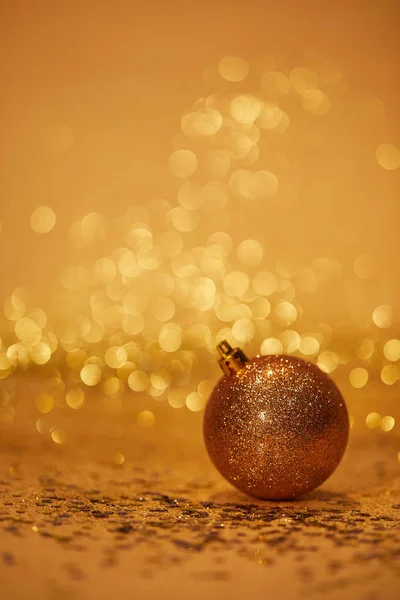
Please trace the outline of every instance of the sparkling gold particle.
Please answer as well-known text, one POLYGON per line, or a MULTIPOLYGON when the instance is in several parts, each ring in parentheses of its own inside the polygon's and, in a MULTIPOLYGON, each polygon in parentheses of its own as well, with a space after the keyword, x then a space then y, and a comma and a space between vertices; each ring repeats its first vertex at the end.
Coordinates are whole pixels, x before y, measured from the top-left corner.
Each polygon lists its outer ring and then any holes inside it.
POLYGON ((361 341, 361 342, 357 347, 355 351, 356 356, 360 359, 363 360, 368 360, 373 354, 375 349, 375 345, 372 339, 370 338, 366 338, 361 341))
POLYGON ((372 412, 367 415, 366 419, 366 423, 367 427, 371 429, 375 429, 379 427, 381 422, 381 417, 380 413, 372 412))
POLYGON ((115 453, 112 459, 113 464, 118 465, 122 465, 125 461, 125 457, 123 453, 120 452, 116 452, 118 453, 115 453))
POLYGON ((44 414, 48 413, 53 409, 54 405, 54 400, 52 396, 48 394, 44 393, 42 393, 35 397, 35 404, 38 411, 44 414))
POLYGON ((275 292, 278 286, 278 280, 275 274, 271 273, 267 271, 259 271, 254 277, 252 281, 252 286, 257 295, 264 296, 269 296, 275 292))
POLYGON ((374 309, 372 315, 372 319, 376 326, 380 328, 389 328, 392 324, 393 317, 392 310, 391 306, 387 305, 380 305, 374 309))
POLYGON ((268 96, 268 97, 277 98, 288 93, 290 91, 291 85, 289 80, 287 76, 280 72, 274 71, 268 71, 262 75, 261 82, 261 88, 264 94, 268 96))
POLYGON ((250 70, 249 65, 246 60, 240 57, 236 56, 226 56, 220 60, 218 64, 218 71, 220 76, 227 81, 232 82, 239 82, 244 80, 247 76, 250 70))
POLYGON ((149 379, 148 374, 141 370, 135 370, 129 375, 128 380, 128 385, 132 391, 139 392, 145 390, 149 384, 149 379))
POLYGON ((182 341, 182 330, 180 326, 174 323, 168 323, 163 325, 160 331, 158 341, 161 349, 165 351, 170 353, 175 352, 180 348, 182 341))
POLYGON ((397 170, 400 166, 400 151, 397 147, 390 143, 384 143, 379 145, 376 151, 376 157, 379 165, 386 170, 397 170))
POLYGON ((56 428, 52 430, 51 435, 53 441, 58 444, 65 444, 67 441, 67 435, 65 431, 61 429, 57 428, 56 428))
POLYGON ((186 405, 188 409, 194 412, 196 412, 201 411, 204 407, 206 403, 206 399, 203 397, 197 392, 192 392, 187 396, 186 401, 186 405))
POLYGON ((331 106, 329 99, 325 93, 320 90, 316 89, 308 89, 302 93, 301 100, 303 108, 309 113, 316 116, 322 116, 326 114, 330 110, 331 106))
POLYGON ((386 416, 382 417, 380 424, 380 428, 385 432, 389 432, 390 431, 394 428, 395 424, 395 419, 391 416, 387 415, 389 416, 386 416))
POLYGON ((169 168, 172 174, 180 178, 185 178, 189 177, 193 175, 197 169, 198 163, 196 155, 192 151, 185 149, 180 149, 172 153, 170 157, 168 162, 169 168))
POLYGON ((83 383, 88 386, 94 386, 100 383, 102 376, 102 372, 99 366, 95 364, 87 364, 81 369, 80 376, 83 383))
POLYGON ((239 319, 233 324, 232 329, 232 333, 236 340, 240 343, 244 343, 250 341, 254 337, 255 333, 255 327, 250 319, 239 319))
POLYGON ((356 388, 362 388, 367 384, 369 376, 368 375, 368 371, 364 368, 360 367, 356 367, 351 370, 349 376, 349 381, 352 386, 356 388))
POLYGON ((190 211, 181 207, 176 207, 171 210, 168 214, 169 219, 170 218, 173 225, 179 232, 185 232, 185 233, 194 231, 198 225, 199 219, 198 213, 194 211, 190 211))
POLYGON ((85 399, 84 391, 81 388, 77 387, 68 391, 65 398, 68 406, 73 409, 76 410, 80 409, 83 406, 85 399))
POLYGON ((116 346, 111 346, 113 347, 108 348, 105 354, 105 363, 110 367, 116 369, 120 368, 127 360, 127 354, 125 348, 116 346))
POLYGON ((140 427, 146 428, 150 428, 154 426, 155 422, 155 417, 154 415, 151 411, 145 410, 139 413, 137 417, 137 422, 140 427))
POLYGON ((181 119, 181 128, 184 134, 189 138, 196 139, 213 136, 218 132, 222 124, 222 116, 220 112, 215 109, 206 107, 196 111, 190 111, 183 115, 181 119))
POLYGON ((381 371, 381 380, 387 385, 392 385, 396 383, 400 378, 400 370, 398 366, 396 365, 389 364, 389 365, 384 366, 381 371))
POLYGON ((23 317, 17 321, 15 325, 15 332, 18 339, 24 342, 33 343, 39 342, 42 336, 42 332, 39 326, 31 319, 26 317, 23 317))
POLYGON ((317 364, 321 370, 327 373, 331 373, 337 368, 338 364, 338 357, 336 353, 329 351, 325 351, 320 353, 318 357, 317 364))
POLYGON ((56 216, 54 212, 50 207, 46 206, 38 206, 33 212, 30 217, 30 225, 33 230, 37 233, 41 234, 45 234, 51 231, 54 227, 56 223, 56 216))
POLYGON ((168 393, 168 404, 174 408, 181 408, 186 405, 187 392, 185 390, 177 388, 168 393))
POLYGON ((42 342, 37 342, 30 350, 30 358, 35 364, 42 365, 46 364, 50 360, 51 356, 51 349, 46 343, 42 342))
POLYGON ((359 278, 364 279, 373 279, 376 273, 376 260, 371 256, 367 254, 364 254, 359 256, 354 260, 353 267, 354 272, 359 278))
POLYGON ((233 271, 226 276, 223 281, 225 292, 232 296, 239 298, 245 294, 249 288, 250 282, 249 276, 245 272, 239 271, 233 271))
POLYGON ((302 336, 301 339, 300 348, 299 348, 302 353, 308 356, 312 356, 318 353, 320 346, 320 345, 317 339, 311 336, 302 336))
POLYGON ((391 339, 386 342, 383 349, 384 354, 385 358, 386 358, 391 361, 396 361, 400 360, 400 340, 398 339, 391 339))
POLYGON ((295 306, 289 302, 285 301, 279 301, 274 310, 274 318, 277 323, 281 325, 286 327, 292 325, 296 320, 298 315, 297 310, 295 306))
POLYGON ((237 250, 237 254, 239 259, 241 263, 252 266, 260 263, 263 259, 264 253, 262 245, 256 240, 248 239, 240 243, 237 250))
POLYGON ((276 338, 271 337, 264 340, 261 345, 261 349, 260 350, 262 355, 279 354, 283 353, 283 348, 282 344, 280 340, 276 338))

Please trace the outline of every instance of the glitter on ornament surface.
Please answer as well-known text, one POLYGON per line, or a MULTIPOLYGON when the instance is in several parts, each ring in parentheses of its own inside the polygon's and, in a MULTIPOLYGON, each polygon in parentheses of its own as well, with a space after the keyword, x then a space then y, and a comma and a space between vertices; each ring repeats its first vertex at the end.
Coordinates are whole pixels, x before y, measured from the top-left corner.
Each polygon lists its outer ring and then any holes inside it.
POLYGON ((271 499, 285 499, 301 495, 320 485, 337 467, 347 446, 349 424, 347 411, 343 398, 332 380, 314 365, 290 356, 281 355, 255 358, 245 363, 238 372, 222 378, 213 391, 206 408, 204 420, 204 435, 207 448, 211 458, 221 474, 240 490, 257 497, 271 499))

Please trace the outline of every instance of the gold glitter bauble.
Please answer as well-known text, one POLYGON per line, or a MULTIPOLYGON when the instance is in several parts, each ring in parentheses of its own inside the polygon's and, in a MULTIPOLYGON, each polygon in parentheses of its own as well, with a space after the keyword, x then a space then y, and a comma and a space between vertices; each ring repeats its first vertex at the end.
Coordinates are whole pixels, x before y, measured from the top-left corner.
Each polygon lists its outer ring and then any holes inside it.
POLYGON ((207 449, 214 464, 222 475, 239 490, 256 497, 273 500, 293 498, 311 491, 327 479, 337 467, 347 446, 349 427, 349 421, 345 402, 333 381, 315 365, 295 357, 283 355, 259 356, 248 360, 240 349, 233 350, 226 341, 217 346, 222 356, 220 364, 226 374, 214 388, 206 408, 204 422, 204 436, 207 449))

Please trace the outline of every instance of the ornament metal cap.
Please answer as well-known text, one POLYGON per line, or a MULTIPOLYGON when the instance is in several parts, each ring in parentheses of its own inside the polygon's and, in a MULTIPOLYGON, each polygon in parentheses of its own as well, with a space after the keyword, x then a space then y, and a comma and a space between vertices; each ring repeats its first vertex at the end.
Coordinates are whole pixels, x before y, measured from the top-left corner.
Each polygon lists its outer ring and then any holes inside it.
POLYGON ((235 373, 242 369, 249 359, 239 347, 233 349, 225 339, 217 345, 217 350, 221 356, 218 362, 221 368, 225 375, 230 375, 235 373))

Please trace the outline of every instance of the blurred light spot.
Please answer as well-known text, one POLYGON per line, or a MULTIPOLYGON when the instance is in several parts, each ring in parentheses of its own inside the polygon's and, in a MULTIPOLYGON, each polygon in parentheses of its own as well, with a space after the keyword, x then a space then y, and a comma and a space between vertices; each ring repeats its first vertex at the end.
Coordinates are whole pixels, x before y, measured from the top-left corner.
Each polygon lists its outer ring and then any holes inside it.
POLYGON ((232 329, 232 333, 235 338, 238 342, 243 343, 250 341, 254 337, 255 329, 254 325, 250 319, 239 319, 233 324, 232 329))
POLYGON ((183 390, 178 388, 172 391, 168 394, 168 403, 174 408, 180 408, 186 405, 186 401, 187 393, 183 390))
POLYGON ((287 76, 280 72, 274 71, 268 71, 262 75, 261 82, 261 87, 263 92, 267 95, 273 98, 286 94, 290 91, 291 84, 287 76))
POLYGON ((65 431, 61 429, 56 428, 51 432, 51 436, 53 441, 58 444, 65 444, 67 441, 67 435, 65 431))
POLYGON ((152 386, 158 390, 164 390, 168 388, 171 383, 172 379, 170 372, 166 369, 159 369, 159 370, 152 372, 150 376, 150 382, 152 386))
POLYGON ((372 256, 365 254, 358 256, 355 260, 353 264, 354 273, 361 279, 372 279, 376 272, 376 260, 372 256))
POLYGON ((37 342, 30 350, 30 355, 31 359, 35 364, 42 365, 46 364, 50 360, 51 356, 51 349, 46 343, 42 342, 37 342))
POLYGON ((396 383, 400 378, 400 370, 398 366, 390 364, 383 367, 381 371, 381 380, 387 385, 392 385, 396 383))
POLYGON ((243 81, 247 76, 249 72, 249 66, 246 60, 240 57, 234 56, 226 56, 220 60, 218 64, 218 71, 221 77, 227 81, 232 82, 236 82, 243 81))
POLYGON ((128 380, 128 384, 131 389, 136 392, 144 391, 147 387, 149 383, 149 378, 147 374, 143 371, 139 370, 135 370, 129 375, 128 380))
POLYGON ((178 177, 183 178, 189 177, 194 174, 197 169, 198 163, 196 155, 192 151, 185 149, 180 149, 172 153, 170 157, 168 162, 169 168, 172 174, 178 177))
POLYGON ((297 311, 296 307, 292 304, 286 301, 279 301, 274 310, 274 315, 276 322, 283 326, 288 326, 292 324, 296 321, 297 317, 297 311))
POLYGON ((349 378, 350 383, 353 387, 358 388, 364 387, 368 381, 368 371, 365 369, 361 367, 356 367, 350 371, 349 378))
POLYGON ((380 328, 389 328, 392 324, 392 310, 391 306, 387 305, 380 305, 373 311, 372 315, 372 319, 375 324, 380 328))
POLYGON ((300 347, 301 339, 300 335, 294 330, 286 330, 280 334, 279 339, 282 345, 282 351, 290 354, 297 351, 300 347))
POLYGON ((174 323, 169 323, 164 325, 163 325, 160 331, 158 340, 161 349, 167 352, 173 352, 177 351, 180 347, 182 342, 182 330, 180 326, 174 323))
POLYGON ((260 99, 254 96, 246 95, 239 95, 234 98, 231 103, 230 110, 231 115, 237 122, 248 125, 252 123, 256 120, 260 113, 262 103, 260 99))
POLYGON ((39 412, 44 413, 48 413, 53 409, 54 405, 54 401, 53 397, 48 394, 44 393, 42 393, 35 397, 35 405, 39 412))
POLYGON ((113 464, 118 465, 122 465, 125 461, 125 457, 123 453, 119 452, 115 453, 112 460, 113 464))
POLYGON ((178 231, 183 232, 190 232, 195 230, 197 226, 199 221, 199 217, 196 212, 187 210, 181 207, 176 207, 171 210, 168 214, 174 226, 178 231))
POLYGON ((40 327, 31 319, 26 317, 23 317, 16 322, 15 327, 15 332, 18 339, 24 342, 36 343, 40 341, 42 334, 40 327))
POLYGON ((338 362, 338 358, 336 353, 329 351, 323 351, 318 357, 317 364, 321 370, 327 373, 331 373, 337 368, 338 362))
POLYGON ((95 364, 88 364, 81 369, 80 375, 82 382, 88 386, 95 386, 100 382, 102 377, 102 373, 100 367, 95 364))
POLYGON ((272 337, 264 340, 261 345, 261 353, 262 355, 279 354, 283 352, 283 347, 281 342, 279 339, 273 338, 272 337))
POLYGON ((183 115, 181 119, 181 126, 182 130, 187 137, 194 139, 212 136, 216 134, 221 127, 223 119, 221 114, 216 110, 212 108, 204 108, 198 111, 192 111, 183 115))
POLYGON ((319 350, 320 346, 320 345, 317 339, 311 336, 304 336, 301 338, 300 349, 299 347, 300 350, 303 354, 311 356, 317 354, 319 350))
POLYGON ((254 319, 265 319, 269 315, 270 311, 270 303, 267 298, 261 296, 257 296, 251 304, 252 315, 254 319))
POLYGON ((252 286, 254 290, 258 295, 263 296, 268 296, 272 294, 276 291, 278 284, 278 280, 275 274, 265 271, 259 271, 254 277, 252 281, 252 286))
POLYGON ((362 340, 362 341, 356 349, 355 353, 358 358, 362 360, 368 360, 373 355, 375 347, 373 340, 369 338, 366 338, 362 340))
POLYGON ((240 297, 246 293, 249 287, 250 283, 249 277, 246 273, 239 271, 234 271, 225 276, 223 283, 225 291, 232 296, 236 297, 240 297))
POLYGON ((187 396, 186 401, 186 405, 188 409, 194 412, 196 412, 200 411, 204 408, 206 401, 207 400, 203 397, 197 392, 192 392, 187 396))
POLYGON ((110 367, 116 369, 122 366, 127 360, 127 355, 126 351, 123 347, 113 346, 108 348, 105 354, 105 363, 110 367))
POLYGON ((69 407, 75 410, 79 409, 83 406, 85 398, 84 392, 81 388, 77 387, 67 392, 66 397, 66 402, 69 407))
POLYGON ((380 427, 384 432, 388 432, 390 431, 394 428, 395 424, 395 419, 391 416, 383 416, 380 423, 380 427))
POLYGON ((384 355, 387 359, 392 361, 396 361, 400 360, 400 340, 396 339, 391 339, 386 342, 383 349, 384 355))
POLYGON ((155 417, 154 415, 151 411, 145 410, 139 413, 137 417, 137 422, 140 427, 146 428, 150 428, 154 426, 155 422, 155 417))
POLYGON ((384 143, 377 147, 376 156, 379 165, 386 170, 395 170, 399 168, 400 164, 400 150, 391 143, 384 143))
POLYGON ((249 239, 240 243, 237 250, 237 254, 239 259, 243 264, 252 265, 257 265, 262 261, 264 253, 261 244, 255 240, 249 239))
POLYGON ((256 123, 261 129, 274 129, 279 125, 282 120, 284 112, 275 104, 270 102, 266 102, 261 105, 259 114, 257 118, 256 123))
POLYGON ((320 90, 314 89, 309 89, 304 92, 301 97, 302 107, 308 112, 313 115, 318 116, 323 116, 330 110, 331 106, 330 102, 328 98, 325 93, 320 90))
POLYGON ((54 227, 56 223, 56 216, 54 212, 50 207, 46 206, 40 206, 35 209, 31 215, 30 220, 30 226, 36 233, 43 234, 50 232, 54 227))
POLYGON ((139 314, 140 315, 123 315, 121 323, 124 332, 129 335, 136 335, 142 332, 144 328, 144 320, 143 316, 139 314))
POLYGON ((366 420, 366 424, 368 428, 373 429, 374 429, 379 427, 381 422, 381 417, 380 413, 372 412, 367 415, 366 420))
POLYGON ((306 91, 317 91, 316 89, 318 86, 318 76, 315 72, 308 68, 302 67, 297 67, 292 69, 289 77, 291 85, 296 92, 303 95, 306 91))

